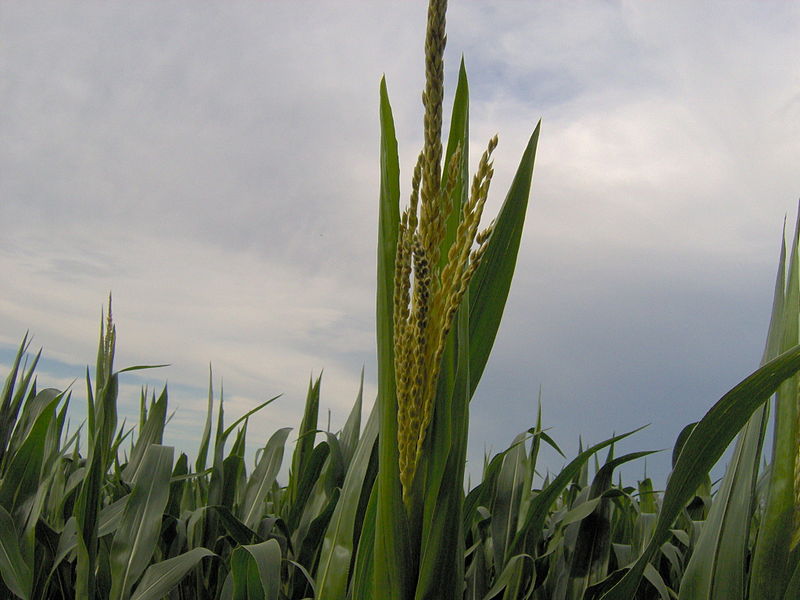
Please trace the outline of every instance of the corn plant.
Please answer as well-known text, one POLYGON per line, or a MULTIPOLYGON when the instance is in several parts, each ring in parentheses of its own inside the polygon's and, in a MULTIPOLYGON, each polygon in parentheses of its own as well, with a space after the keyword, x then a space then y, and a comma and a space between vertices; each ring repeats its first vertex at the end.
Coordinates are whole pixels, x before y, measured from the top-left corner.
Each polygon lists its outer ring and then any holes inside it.
POLYGON ((400 213, 398 156, 392 116, 385 81, 381 87, 381 192, 378 251, 378 294, 377 305, 378 351, 379 466, 375 492, 374 543, 362 536, 359 545, 370 544, 372 556, 364 559, 365 569, 356 571, 352 597, 421 598, 461 598, 464 577, 463 484, 470 400, 479 380, 500 321, 516 258, 527 203, 539 128, 535 128, 508 195, 493 226, 477 232, 492 173, 489 158, 497 140, 492 139, 470 187, 467 182, 468 146, 468 85, 462 62, 453 108, 450 133, 445 151, 441 139, 446 2, 434 1, 429 4, 425 49, 424 146, 412 178, 412 194, 408 209, 400 213))

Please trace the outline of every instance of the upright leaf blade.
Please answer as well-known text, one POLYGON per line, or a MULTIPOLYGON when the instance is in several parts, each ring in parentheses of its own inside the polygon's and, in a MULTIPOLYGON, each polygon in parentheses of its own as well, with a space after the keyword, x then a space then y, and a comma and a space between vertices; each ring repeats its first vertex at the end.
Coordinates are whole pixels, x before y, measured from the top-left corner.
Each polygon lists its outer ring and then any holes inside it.
MULTIPOLYGON (((679 600, 744 600, 746 590, 746 553, 748 548, 751 519, 769 404, 765 403, 755 411, 738 437, 735 449, 700 535, 699 539, 681 580, 679 600)), ((762 364, 778 355, 781 349, 782 327, 786 310, 785 299, 786 244, 782 237, 778 270, 775 285, 772 312, 762 364)))
POLYGON ((283 428, 274 433, 266 445, 260 459, 247 484, 241 512, 241 520, 247 527, 254 529, 261 518, 264 510, 264 499, 274 483, 282 462, 285 444, 291 428, 283 428))
POLYGON ((293 455, 289 483, 287 491, 290 506, 298 500, 299 485, 311 459, 317 428, 320 397, 321 374, 314 383, 309 380, 309 385, 303 418, 298 433, 298 439, 293 455))
MULTIPOLYGON (((346 474, 340 497, 323 540, 318 568, 316 572, 317 600, 338 600, 346 596, 354 548, 354 538, 360 501, 365 488, 369 490, 374 482, 368 478, 368 470, 378 436, 378 407, 374 407, 346 474)), ((365 537, 363 544, 370 544, 372 540, 365 537)))
POLYGON ((20 547, 18 534, 12 518, 4 508, 0 505, 0 573, 3 583, 15 594, 24 600, 28 600, 31 596, 33 584, 33 574, 32 565, 23 558, 20 547))
POLYGON ((665 540, 676 517, 693 495, 711 468, 721 456, 727 447, 755 410, 773 394, 782 382, 800 370, 800 346, 796 346, 764 365, 723 396, 709 411, 693 430, 679 456, 666 488, 660 513, 652 535, 645 549, 631 568, 611 589, 602 596, 602 600, 628 600, 635 594, 646 566, 652 554, 665 540))
POLYGON ((369 591, 369 598, 382 596, 388 600, 405 600, 413 582, 406 579, 411 561, 404 507, 401 497, 397 443, 397 406, 394 367, 393 302, 395 254, 397 246, 399 215, 399 166, 394 124, 385 82, 382 78, 380 92, 381 156, 381 184, 379 214, 377 292, 377 313, 376 317, 377 337, 378 393, 377 403, 380 417, 379 458, 375 531, 375 544, 372 581, 374 589, 369 591))
POLYGON ((128 600, 132 587, 142 574, 152 558, 159 536, 162 518, 169 496, 169 487, 174 453, 173 448, 153 444, 145 451, 141 470, 128 499, 121 522, 112 542, 110 556, 112 584, 111 600, 128 600))
POLYGON ((470 314, 470 393, 474 392, 481 377, 498 331, 513 276, 526 214, 541 123, 539 122, 531 135, 504 203, 498 215, 488 248, 469 286, 470 314))
MULTIPOLYGON (((792 537, 796 527, 795 514, 798 509, 796 502, 798 495, 795 489, 796 466, 800 437, 798 429, 799 377, 794 377, 784 382, 778 389, 775 398, 773 445, 765 505, 754 553, 750 585, 750 597, 766 600, 782 600, 793 569, 791 561, 792 549, 792 537)), ((800 240, 800 213, 799 209, 789 264, 788 280, 782 324, 781 349, 786 349, 800 342, 800 261, 798 255, 800 240)))

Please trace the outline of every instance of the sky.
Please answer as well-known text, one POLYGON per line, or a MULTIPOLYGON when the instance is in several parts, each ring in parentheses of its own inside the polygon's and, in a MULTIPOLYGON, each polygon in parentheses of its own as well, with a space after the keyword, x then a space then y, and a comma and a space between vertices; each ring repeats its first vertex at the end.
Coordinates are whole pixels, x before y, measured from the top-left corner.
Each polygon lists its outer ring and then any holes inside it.
MULTIPOLYGON (((299 425, 309 379, 323 373, 320 425, 340 428, 354 402, 363 366, 367 407, 376 391, 374 323, 379 142, 378 88, 385 74, 398 133, 404 199, 422 140, 424 2, 87 2, 76 4, 33 2, 3 4, 0 14, 0 255, 0 365, 4 374, 26 330, 44 351, 38 385, 64 388, 77 378, 75 419, 80 420, 81 377, 95 357, 101 311, 111 291, 118 338, 116 366, 170 363, 158 371, 122 375, 121 413, 135 419, 141 385, 168 386, 173 416, 166 441, 193 453, 203 425, 210 365, 216 394, 223 385, 227 418, 234 419, 267 398, 283 396, 249 421, 249 443, 255 449, 277 428, 299 425)), ((542 120, 532 191, 514 282, 494 350, 472 403, 468 472, 478 478, 485 451, 501 451, 535 422, 540 389, 544 425, 570 458, 579 446, 650 424, 620 446, 620 450, 671 449, 682 427, 701 418, 717 399, 757 367, 765 339, 784 218, 793 223, 800 191, 800 4, 787 2, 452 2, 448 12, 445 114, 450 104, 459 61, 464 56, 470 83, 472 169, 491 135, 500 135, 487 215, 499 209, 531 131, 542 120)), ((669 451, 648 458, 647 473, 663 480, 669 468, 669 451)), ((552 454, 542 466, 557 470, 564 460, 552 454)), ((630 473, 640 477, 646 466, 639 460, 630 473)))

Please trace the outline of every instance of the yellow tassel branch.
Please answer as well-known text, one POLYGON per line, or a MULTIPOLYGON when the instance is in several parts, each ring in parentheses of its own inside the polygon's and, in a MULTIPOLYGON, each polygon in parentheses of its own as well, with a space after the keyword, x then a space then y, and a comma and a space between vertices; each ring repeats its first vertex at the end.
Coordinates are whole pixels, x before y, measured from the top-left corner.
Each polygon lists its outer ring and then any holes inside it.
POLYGON ((458 308, 489 241, 493 224, 482 231, 478 231, 493 172, 490 157, 497 143, 496 136, 491 140, 479 163, 467 201, 459 207, 455 194, 462 158, 462 149, 458 147, 447 166, 443 185, 441 172, 442 150, 441 137, 443 90, 443 55, 446 41, 445 32, 446 0, 432 0, 429 5, 426 44, 426 86, 422 96, 424 108, 424 148, 414 169, 410 202, 400 219, 396 254, 393 308, 399 461, 399 468, 404 502, 408 505, 411 488, 422 453, 426 432, 432 418, 434 400, 445 342, 458 308), (460 210, 459 223, 452 245, 445 249, 446 224, 454 210, 460 210), (441 260, 443 250, 447 260, 441 260))
POLYGON ((498 140, 494 137, 482 157, 474 179, 469 199, 461 208, 460 220, 455 239, 448 251, 444 266, 440 267, 440 249, 444 240, 446 219, 455 208, 451 199, 458 174, 460 151, 455 152, 448 171, 446 183, 432 200, 419 202, 419 192, 423 158, 418 162, 414 172, 411 201, 401 217, 396 258, 394 297, 395 372, 397 389, 399 465, 404 501, 408 502, 408 497, 421 455, 426 432, 432 418, 434 399, 445 342, 462 299, 487 247, 493 224, 482 231, 478 230, 493 171, 489 158, 498 140), (446 213, 436 209, 447 204, 446 213))

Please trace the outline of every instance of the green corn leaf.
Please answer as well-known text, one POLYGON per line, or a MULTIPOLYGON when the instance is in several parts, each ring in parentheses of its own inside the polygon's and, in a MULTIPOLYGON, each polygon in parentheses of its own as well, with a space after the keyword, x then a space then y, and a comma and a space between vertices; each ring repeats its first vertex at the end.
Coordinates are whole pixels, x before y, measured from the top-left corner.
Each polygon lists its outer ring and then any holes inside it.
MULTIPOLYGON (((745 564, 749 540, 751 518, 769 403, 765 404, 756 410, 738 437, 734 452, 690 560, 682 577, 679 596, 680 600, 745 600, 745 564)), ((778 355, 781 349, 782 326, 785 309, 785 293, 786 245, 782 239, 770 324, 762 364, 778 355)))
POLYGON ((217 505, 200 508, 199 510, 204 511, 208 510, 216 514, 219 518, 220 522, 227 532, 227 533, 237 544, 244 545, 262 541, 256 532, 247 526, 235 516, 227 506, 217 505))
POLYGON ((791 579, 789 580, 783 600, 800 600, 800 561, 798 561, 795 566, 791 579))
POLYGON ((0 505, 0 573, 3 583, 15 594, 24 600, 31 598, 33 583, 33 565, 22 557, 18 534, 11 515, 0 505))
POLYGON ((137 473, 147 448, 152 444, 161 444, 166 421, 168 398, 167 389, 165 385, 157 401, 152 404, 132 450, 130 459, 122 474, 122 478, 126 481, 134 481, 137 477, 137 473))
MULTIPOLYGON (((223 501, 224 490, 225 486, 224 454, 225 438, 223 434, 224 430, 224 391, 221 386, 212 453, 211 475, 209 479, 208 488, 204 503, 208 505, 221 505, 223 501)), ((211 548, 216 541, 218 532, 217 516, 212 512, 203 512, 204 520, 201 528, 202 534, 202 546, 211 548)), ((209 390, 210 398, 213 391, 210 385, 209 390)))
POLYGON ((349 465, 358 446, 361 427, 361 420, 363 400, 363 393, 364 371, 362 366, 358 395, 339 437, 341 443, 343 458, 345 465, 349 465))
POLYGON ((599 497, 583 500, 579 497, 573 504, 569 511, 563 514, 564 515, 556 520, 561 527, 565 527, 571 524, 581 522, 593 513, 603 500, 603 497, 599 497))
POLYGON ((671 600, 674 594, 670 595, 670 591, 663 580, 661 574, 649 562, 644 569, 644 577, 656 590, 659 596, 659 600, 671 600))
POLYGON ((181 502, 186 486, 191 485, 187 480, 201 475, 188 472, 189 466, 188 461, 188 457, 185 453, 181 453, 175 463, 170 480, 170 488, 169 499, 164 513, 171 515, 177 519, 181 513, 181 502))
MULTIPOLYGON (((244 459, 237 446, 241 446, 241 451, 243 451, 243 444, 235 443, 229 456, 224 459, 223 464, 223 478, 225 483, 220 504, 233 510, 238 502, 245 479, 244 470, 244 459)), ((243 429, 237 433, 237 442, 243 442, 245 430, 243 429)))
POLYGON ((320 397, 321 374, 315 382, 309 381, 308 391, 305 406, 304 415, 298 433, 298 438, 293 455, 287 492, 290 506, 296 504, 299 499, 299 488, 303 477, 306 473, 312 456, 317 428, 320 397))
MULTIPOLYGON (((784 594, 793 569, 790 560, 792 538, 795 528, 795 517, 797 493, 795 489, 795 471, 800 437, 798 427, 799 377, 794 377, 784 382, 778 389, 775 399, 775 409, 773 433, 773 444, 764 511, 761 520, 753 560, 750 582, 750 597, 768 600, 781 600, 784 594)), ((797 319, 800 314, 800 261, 798 257, 798 245, 800 241, 800 210, 797 219, 788 270, 788 279, 782 314, 780 349, 785 350, 800 342, 800 324, 797 319)))
MULTIPOLYGON (((78 545, 77 522, 75 517, 71 517, 66 522, 60 533, 52 567, 47 579, 52 578, 55 571, 63 560, 71 553, 75 551, 78 545)), ((100 510, 98 521, 97 536, 101 538, 116 531, 122 518, 129 497, 127 495, 100 510)))
POLYGON ((604 495, 613 491, 611 487, 614 470, 621 465, 654 453, 650 451, 644 451, 624 455, 606 462, 596 474, 588 494, 589 502, 600 501, 595 507, 580 523, 574 550, 571 556, 566 598, 580 600, 588 586, 607 577, 611 553, 612 533, 612 519, 611 500, 604 495))
POLYGON ((53 407, 53 400, 57 397, 62 397, 63 393, 56 389, 45 389, 34 394, 30 394, 28 398, 23 404, 8 447, 8 455, 7 460, 9 460, 20 447, 28 435, 37 419, 42 412, 53 407))
POLYGON ((100 511, 98 521, 98 537, 103 537, 115 532, 119 526, 125 512, 125 508, 129 499, 129 495, 126 495, 109 505, 103 507, 100 511))
POLYGON ((292 535, 292 543, 298 553, 299 560, 305 564, 311 565, 318 545, 321 541, 339 496, 342 476, 342 459, 338 441, 332 434, 327 433, 329 440, 326 444, 329 450, 320 475, 314 482, 312 487, 302 503, 302 510, 297 521, 297 525, 292 535))
POLYGON ((466 587, 465 600, 480 600, 485 596, 488 591, 488 581, 489 573, 486 547, 488 536, 478 533, 481 537, 480 541, 473 545, 467 554, 472 557, 470 564, 465 573, 466 583, 466 587))
MULTIPOLYGON (((139 427, 140 432, 144 429, 144 425, 146 421, 147 417, 147 388, 146 386, 142 388, 140 395, 139 427)), ((153 402, 155 401, 155 397, 153 397, 153 402)))
POLYGON ((224 430, 223 437, 226 439, 233 430, 242 422, 247 420, 250 416, 264 408, 276 400, 281 397, 281 395, 277 395, 261 403, 240 417, 224 430))
POLYGON ((492 457, 485 465, 483 471, 483 479, 476 487, 471 490, 465 499, 464 507, 465 517, 465 529, 469 529, 470 524, 474 521, 478 521, 483 519, 478 510, 480 506, 488 505, 492 500, 496 492, 497 482, 506 455, 514 451, 518 444, 523 442, 514 443, 508 448, 492 457))
POLYGON ((315 588, 314 582, 307 569, 300 563, 290 559, 287 559, 287 563, 297 569, 298 572, 303 576, 304 582, 307 586, 306 590, 310 588, 311 596, 304 596, 302 600, 313 600, 318 597, 315 588))
POLYGON ((497 483, 495 494, 491 508, 492 514, 491 527, 495 566, 498 570, 503 568, 509 558, 508 551, 515 536, 520 519, 519 512, 523 494, 530 490, 524 488, 528 469, 526 449, 524 443, 527 434, 523 433, 516 437, 508 453, 504 456, 497 483))
POLYGON ((508 295, 515 266, 529 198, 534 164, 541 123, 534 130, 521 159, 520 163, 505 200, 497 217, 494 229, 486 252, 469 285, 470 318, 470 395, 474 392, 482 375, 498 330, 508 295))
POLYGON ((259 544, 238 547, 233 552, 231 558, 231 571, 233 578, 233 600, 280 600, 280 587, 281 553, 280 546, 277 540, 272 539, 259 544))
POLYGON ((172 365, 164 363, 166 364, 146 365, 137 365, 123 368, 118 371, 118 373, 133 372, 133 371, 146 370, 161 368, 167 367, 172 365))
MULTIPOLYGON (((307 509, 304 513, 295 535, 296 541, 293 542, 300 565, 313 565, 326 529, 329 523, 335 507, 339 500, 341 491, 338 487, 326 492, 319 491, 313 494, 309 500, 307 509)), ((304 579, 296 579, 295 584, 295 590, 303 590, 313 586, 313 581, 303 567, 299 569, 304 573, 304 579)))
POLYGON ((292 529, 296 528, 302 515, 305 510, 305 506, 323 470, 330 454, 330 445, 326 442, 322 442, 313 449, 307 461, 306 467, 304 471, 298 479, 296 497, 289 508, 289 517, 287 521, 292 529))
POLYGON ((519 529, 512 545, 511 554, 521 554, 526 536, 531 535, 537 539, 541 534, 546 517, 550 508, 562 492, 579 473, 588 460, 598 451, 643 429, 639 428, 632 431, 610 438, 583 451, 565 467, 554 480, 544 487, 541 491, 530 503, 522 525, 519 529))
POLYGON ((393 340, 393 301, 395 256, 398 236, 399 210, 399 167, 394 124, 384 77, 380 86, 380 124, 381 128, 380 159, 380 187, 376 324, 377 330, 378 403, 380 420, 379 451, 374 547, 374 556, 371 561, 372 575, 365 576, 374 589, 369 589, 365 596, 354 596, 354 600, 361 600, 382 597, 386 600, 406 600, 414 582, 407 579, 410 572, 411 558, 407 523, 400 490, 396 417, 397 411, 393 340))
POLYGON ((668 482, 658 520, 648 544, 633 566, 616 585, 603 596, 603 600, 629 600, 635 592, 652 553, 665 541, 674 520, 693 495, 709 471, 756 409, 772 395, 782 382, 800 370, 800 346, 797 346, 769 362, 749 376, 720 399, 696 426, 686 442, 668 482))
MULTIPOLYGON (((322 542, 319 564, 316 573, 317 600, 338 600, 346 596, 348 582, 354 547, 354 539, 360 501, 365 489, 371 489, 373 481, 369 473, 369 468, 378 436, 378 415, 377 406, 373 408, 346 474, 341 494, 322 542)), ((365 538, 365 544, 369 544, 371 540, 365 538)))
POLYGON ((212 458, 212 471, 209 489, 208 500, 208 504, 220 504, 223 495, 224 479, 223 463, 224 459, 224 449, 226 438, 224 434, 224 390, 221 385, 218 407, 217 419, 214 437, 214 442, 212 458))
POLYGON ((5 381, 0 402, 0 465, 6 465, 6 454, 11 436, 16 424, 20 408, 26 395, 37 364, 41 355, 41 349, 37 354, 28 368, 23 367, 23 373, 18 383, 17 379, 19 374, 20 365, 29 345, 28 334, 26 333, 17 352, 11 369, 5 381))
POLYGON ((62 396, 57 390, 44 390, 38 395, 48 402, 40 411, 16 453, 9 457, 8 468, 0 485, 0 504, 15 520, 20 531, 25 530, 31 507, 30 501, 38 492, 42 475, 48 431, 56 414, 56 407, 62 396))
POLYGON ((520 579, 524 569, 526 560, 533 563, 533 558, 529 555, 525 554, 521 554, 513 557, 507 562, 491 589, 483 596, 483 600, 491 600, 498 597, 501 592, 507 592, 511 591, 513 595, 508 595, 504 594, 503 598, 526 600, 532 596, 535 581, 531 582, 527 590, 522 594, 517 593, 520 579))
POLYGON ((115 600, 128 600, 132 587, 142 574, 152 558, 160 534, 162 518, 169 496, 170 477, 173 465, 173 448, 154 444, 149 447, 144 455, 140 474, 134 484, 125 508, 121 523, 114 536, 110 552, 110 560, 112 584, 110 599, 115 600))
POLYGON ((213 376, 210 364, 209 371, 208 394, 206 419, 196 461, 195 468, 197 472, 206 470, 206 462, 209 448, 211 431, 213 420, 213 376))
POLYGON ((367 504, 356 550, 356 554, 348 597, 355 599, 371 599, 374 586, 373 574, 374 570, 374 544, 377 513, 378 485, 373 485, 367 504))
POLYGON ((133 600, 160 600, 170 592, 186 575, 192 569, 205 557, 218 556, 206 548, 194 548, 188 552, 152 565, 148 567, 130 599, 133 600))
POLYGON ((263 515, 264 509, 264 501, 269 491, 274 484, 283 459, 285 445, 291 428, 283 428, 275 432, 265 446, 258 463, 246 486, 243 503, 240 512, 241 520, 247 527, 255 528, 263 515))
MULTIPOLYGON (((459 179, 453 191, 453 201, 456 206, 461 206, 467 199, 469 175, 469 87, 463 56, 460 65, 450 122, 450 128, 447 145, 444 155, 443 165, 449 165, 454 153, 460 148, 461 152, 459 171, 459 179)), ((460 219, 460 211, 454 211, 448 217, 446 233, 442 246, 441 264, 443 267, 447 259, 447 251, 455 240, 457 230, 460 219)), ((443 178, 443 184, 446 178, 446 169, 444 169, 443 178)))

